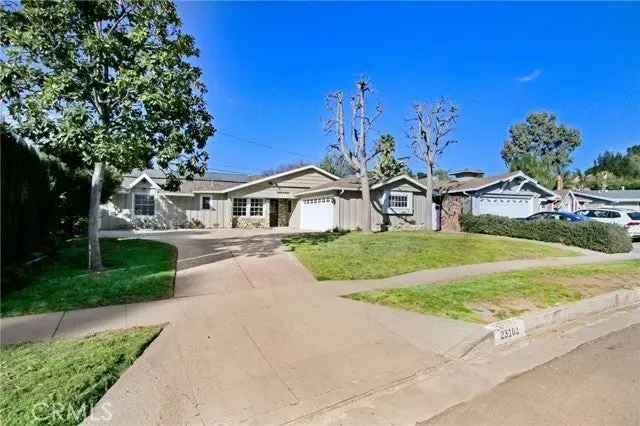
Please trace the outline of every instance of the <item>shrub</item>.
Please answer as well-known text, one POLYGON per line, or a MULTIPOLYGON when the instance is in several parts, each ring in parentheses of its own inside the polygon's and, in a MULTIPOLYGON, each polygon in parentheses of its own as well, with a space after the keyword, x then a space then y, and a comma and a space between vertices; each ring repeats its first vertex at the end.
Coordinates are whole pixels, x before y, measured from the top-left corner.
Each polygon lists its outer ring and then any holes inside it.
POLYGON ((468 214, 462 216, 461 221, 462 230, 466 232, 495 235, 559 243, 607 253, 624 253, 632 250, 632 242, 626 230, 618 225, 592 221, 573 223, 555 220, 543 220, 527 221, 517 220, 491 215, 483 215, 475 216, 468 214))

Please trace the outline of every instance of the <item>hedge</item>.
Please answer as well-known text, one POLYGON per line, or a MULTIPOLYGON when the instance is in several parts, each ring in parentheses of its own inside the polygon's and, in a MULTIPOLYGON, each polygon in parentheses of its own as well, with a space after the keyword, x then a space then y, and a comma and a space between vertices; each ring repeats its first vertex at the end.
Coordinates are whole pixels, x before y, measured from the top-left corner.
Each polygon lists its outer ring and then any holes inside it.
POLYGON ((6 266, 28 259, 36 251, 47 245, 58 225, 59 219, 59 197, 52 187, 52 176, 61 173, 62 167, 58 162, 40 154, 35 149, 19 140, 3 126, 0 130, 1 142, 1 199, 2 253, 3 273, 6 266))
POLYGON ((511 219, 492 215, 483 215, 475 216, 466 214, 461 217, 461 226, 463 231, 468 232, 503 236, 559 243, 607 253, 625 253, 632 250, 631 238, 623 227, 617 225, 593 221, 587 221, 574 223, 555 220, 540 220, 528 221, 511 219))

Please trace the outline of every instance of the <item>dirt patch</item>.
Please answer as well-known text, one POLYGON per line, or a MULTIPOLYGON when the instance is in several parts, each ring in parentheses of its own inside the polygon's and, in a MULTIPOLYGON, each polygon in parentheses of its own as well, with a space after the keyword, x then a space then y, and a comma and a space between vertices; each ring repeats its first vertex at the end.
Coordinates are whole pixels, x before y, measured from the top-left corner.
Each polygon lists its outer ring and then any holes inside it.
POLYGON ((468 307, 474 311, 481 322, 487 324, 508 318, 521 315, 528 312, 542 308, 543 307, 538 306, 530 300, 523 298, 509 298, 494 302, 479 302, 467 303, 468 307))
POLYGON ((637 274, 618 274, 613 273, 609 274, 598 274, 590 276, 574 277, 560 277, 554 281, 558 283, 580 292, 585 297, 590 297, 620 289, 631 289, 640 286, 640 276, 637 274))

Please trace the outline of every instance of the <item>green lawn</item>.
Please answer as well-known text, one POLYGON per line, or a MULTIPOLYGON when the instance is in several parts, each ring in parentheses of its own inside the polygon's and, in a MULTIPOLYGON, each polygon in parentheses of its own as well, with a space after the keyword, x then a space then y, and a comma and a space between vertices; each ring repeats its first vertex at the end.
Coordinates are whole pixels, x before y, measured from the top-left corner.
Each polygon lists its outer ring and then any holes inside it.
POLYGON ((593 264, 559 268, 547 268, 486 275, 448 283, 357 293, 347 296, 351 299, 390 306, 422 313, 475 322, 487 323, 519 315, 525 312, 573 301, 622 288, 631 288, 640 286, 640 261, 633 260, 599 264, 593 264))
POLYGON ((432 233, 417 231, 396 231, 367 234, 358 232, 342 233, 307 234, 292 236, 284 241, 306 267, 320 280, 343 280, 383 278, 419 270, 504 260, 527 259, 554 256, 575 256, 577 252, 534 242, 514 240, 484 235, 457 233, 432 233))
MULTIPOLYGON (((2 347, 0 354, 1 369, 0 374, 0 417, 2 425, 31 425, 35 424, 58 425, 77 425, 89 414, 90 410, 153 340, 161 329, 157 327, 147 327, 101 333, 87 338, 63 340, 43 343, 29 343, 2 347)), ((107 412, 97 407, 95 417, 108 416, 107 412)))
POLYGON ((144 301, 170 297, 173 295, 176 261, 176 249, 172 246, 158 241, 102 239, 101 244, 103 259, 106 270, 97 274, 87 274, 87 240, 74 240, 65 244, 54 258, 49 259, 43 264, 29 270, 25 279, 25 287, 3 296, 1 307, 2 316, 12 316, 144 301))

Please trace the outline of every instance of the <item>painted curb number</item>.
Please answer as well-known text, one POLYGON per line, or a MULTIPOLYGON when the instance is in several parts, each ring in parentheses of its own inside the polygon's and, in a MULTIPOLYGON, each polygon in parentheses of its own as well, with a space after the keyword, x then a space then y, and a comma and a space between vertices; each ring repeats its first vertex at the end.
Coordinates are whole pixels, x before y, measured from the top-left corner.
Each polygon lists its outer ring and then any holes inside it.
POLYGON ((515 340, 526 336, 525 325, 523 320, 519 319, 512 319, 495 323, 488 326, 488 328, 492 330, 494 334, 494 341, 495 345, 500 345, 510 343, 515 340))

